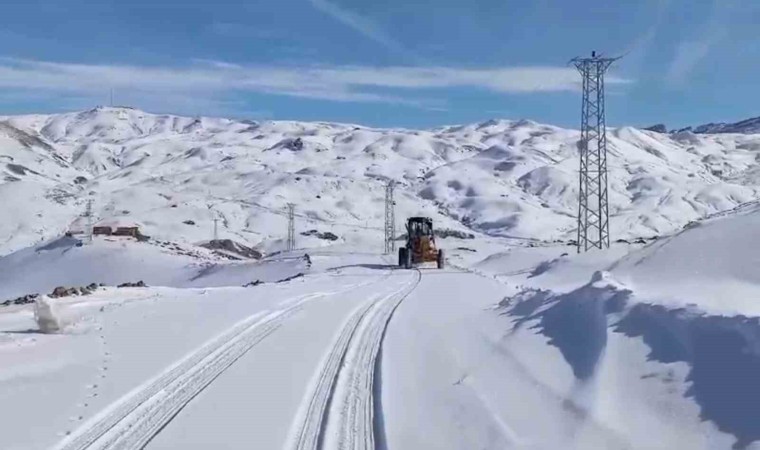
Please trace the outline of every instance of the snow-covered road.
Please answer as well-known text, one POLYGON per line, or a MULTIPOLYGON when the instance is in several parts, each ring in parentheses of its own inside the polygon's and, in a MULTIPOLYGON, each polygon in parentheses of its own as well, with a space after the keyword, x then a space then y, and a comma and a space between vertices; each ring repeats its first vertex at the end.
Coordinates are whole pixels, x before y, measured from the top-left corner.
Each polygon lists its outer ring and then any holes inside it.
POLYGON ((362 449, 572 449, 689 448, 723 448, 726 438, 713 439, 713 429, 697 420, 698 410, 677 392, 645 375, 657 370, 676 370, 647 362, 644 344, 610 333, 607 359, 602 359, 598 377, 579 381, 558 349, 528 327, 518 327, 499 305, 514 289, 486 275, 453 268, 445 269, 398 270, 380 255, 313 251, 308 273, 285 282, 270 282, 251 287, 105 289, 87 297, 59 301, 69 324, 62 335, 36 334, 29 308, 6 309, 0 313, 0 402, 18 407, 0 409, 0 448, 73 450, 94 449, 362 449), (656 397, 663 411, 680 411, 664 422, 659 409, 649 406, 656 397), (657 429, 658 433, 642 433, 641 429, 657 429))
MULTIPOLYGON (((426 426, 449 427, 457 423, 444 415, 424 413, 431 405, 413 403, 430 401, 428 388, 458 390, 450 375, 458 375, 459 366, 441 367, 420 351, 438 353, 461 351, 451 341, 472 325, 471 318, 494 316, 491 308, 503 297, 503 286, 476 275, 454 269, 396 270, 377 255, 317 255, 314 273, 283 284, 266 284, 253 289, 231 288, 188 289, 150 288, 139 296, 99 298, 68 306, 79 310, 79 321, 91 324, 71 339, 82 340, 99 335, 109 350, 103 364, 111 370, 95 384, 86 385, 102 395, 87 398, 92 415, 70 418, 71 429, 39 435, 31 439, 15 436, 19 448, 91 449, 260 448, 307 449, 349 449, 406 448, 439 441, 426 426), (187 343, 164 339, 168 320, 187 334, 187 343), (143 352, 122 353, 137 332, 143 334, 143 352), (173 314, 177 308, 196 310, 191 315, 173 314), (408 421, 410 412, 428 416, 408 421), (197 324, 208 313, 211 325, 197 324), (227 310, 220 319, 217 307, 227 310), (417 385, 407 392, 409 381, 417 385), (150 356, 156 351, 163 359, 150 356)), ((70 414, 71 406, 62 401, 49 411, 48 426, 63 423, 54 417, 70 414)), ((78 381, 81 369, 52 383, 64 391, 78 381)), ((482 441, 465 432, 452 448, 482 441)), ((462 345, 469 345, 473 339, 465 337, 462 345)), ((477 336, 483 330, 469 330, 477 336)))
MULTIPOLYGON (((249 351, 190 404, 151 442, 149 448, 206 448, 225 442, 225 448, 248 448, 252 443, 261 448, 333 448, 327 439, 338 439, 335 448, 373 448, 373 397, 375 361, 386 326, 395 308, 419 282, 419 271, 395 271, 379 266, 375 269, 362 269, 367 279, 358 285, 352 285, 308 303, 279 326, 277 331, 249 351)), ((339 284, 342 274, 333 274, 339 284)))

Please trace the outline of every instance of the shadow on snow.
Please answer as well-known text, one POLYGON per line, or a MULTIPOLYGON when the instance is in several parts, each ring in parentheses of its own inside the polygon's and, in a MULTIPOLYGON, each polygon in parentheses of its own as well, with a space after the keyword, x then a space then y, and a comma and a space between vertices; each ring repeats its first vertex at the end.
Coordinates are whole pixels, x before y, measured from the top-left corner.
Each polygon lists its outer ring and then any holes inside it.
POLYGON ((732 317, 710 316, 683 309, 672 310, 659 305, 638 303, 626 310, 626 305, 632 292, 606 286, 595 287, 596 277, 591 283, 571 293, 555 296, 550 291, 530 290, 504 301, 500 304, 505 313, 515 318, 515 331, 530 322, 536 330, 549 338, 549 343, 558 348, 578 380, 588 380, 593 374, 606 346, 609 328, 614 332, 630 337, 641 337, 650 350, 648 359, 662 363, 685 362, 690 367, 686 381, 692 383, 685 395, 694 399, 701 409, 701 418, 715 423, 721 431, 733 434, 738 439, 733 448, 744 448, 760 437, 760 319, 741 316, 732 317), (610 313, 621 319, 612 325, 607 325, 610 313))

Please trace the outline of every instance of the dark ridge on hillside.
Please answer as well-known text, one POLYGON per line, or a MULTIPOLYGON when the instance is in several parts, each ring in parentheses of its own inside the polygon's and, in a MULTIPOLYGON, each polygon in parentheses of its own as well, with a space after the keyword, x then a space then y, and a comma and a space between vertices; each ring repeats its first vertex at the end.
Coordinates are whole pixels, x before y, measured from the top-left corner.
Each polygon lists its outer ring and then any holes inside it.
MULTIPOLYGON (((718 122, 705 124, 694 127, 689 126, 678 130, 673 130, 670 132, 683 132, 688 131, 697 134, 760 134, 760 117, 756 117, 733 123, 718 122)), ((664 125, 657 125, 644 129, 647 130, 662 132, 654 128, 662 126, 665 129, 664 125)))

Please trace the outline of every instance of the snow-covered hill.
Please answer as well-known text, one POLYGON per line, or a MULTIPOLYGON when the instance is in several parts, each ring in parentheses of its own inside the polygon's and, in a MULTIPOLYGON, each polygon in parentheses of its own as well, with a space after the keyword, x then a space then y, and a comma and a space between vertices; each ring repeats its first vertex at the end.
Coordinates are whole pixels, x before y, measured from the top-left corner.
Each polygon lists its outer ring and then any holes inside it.
MULTIPOLYGON (((331 231, 345 242, 381 248, 384 184, 389 178, 397 181, 397 216, 429 214, 439 227, 490 235, 543 240, 573 239, 577 203, 577 131, 524 121, 497 121, 427 130, 378 129, 346 124, 287 122, 257 122, 155 115, 129 108, 99 108, 77 113, 4 117, 0 120, 0 194, 5 208, 0 227, 0 255, 86 225, 79 217, 84 211, 87 198, 93 198, 97 220, 129 220, 142 226, 144 233, 159 238, 194 243, 212 238, 214 218, 219 218, 220 235, 270 252, 284 247, 286 202, 296 203, 298 231, 331 231)), ((610 191, 613 239, 658 235, 676 230, 691 220, 739 205, 757 197, 760 174, 755 168, 760 149, 760 135, 678 133, 669 135, 629 128, 610 130, 610 191)), ((299 236, 298 246, 311 247, 325 244, 316 236, 299 236)))

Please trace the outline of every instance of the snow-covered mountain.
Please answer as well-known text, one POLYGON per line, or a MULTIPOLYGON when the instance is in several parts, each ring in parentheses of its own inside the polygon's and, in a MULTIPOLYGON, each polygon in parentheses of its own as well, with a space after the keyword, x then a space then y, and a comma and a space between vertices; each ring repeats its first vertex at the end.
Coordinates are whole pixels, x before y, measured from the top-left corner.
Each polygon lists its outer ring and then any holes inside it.
POLYGON ((734 133, 755 134, 760 133, 760 117, 756 117, 733 123, 726 123, 722 122, 718 123, 710 123, 699 126, 694 129, 695 133, 709 134, 720 133, 734 133))
MULTIPOLYGON (((144 234, 192 243, 212 238, 214 218, 220 218, 220 235, 268 251, 282 249, 285 230, 285 203, 296 203, 299 230, 332 231, 344 241, 380 246, 385 182, 389 179, 397 181, 397 218, 417 213, 432 216, 437 226, 488 235, 544 240, 573 239, 577 202, 577 131, 525 121, 494 120, 478 124, 445 127, 429 130, 379 129, 347 124, 272 121, 260 122, 156 115, 129 108, 100 107, 87 111, 54 115, 0 117, 0 198, 4 199, 5 217, 0 223, 0 255, 72 229, 83 228, 86 199, 93 198, 96 220, 129 220, 142 226, 144 234)), ((609 131, 610 195, 613 239, 666 234, 697 218, 756 199, 760 177, 756 164, 760 150, 760 134, 698 134, 686 131, 668 135, 626 127, 609 131)), ((300 237, 299 246, 321 245, 317 236, 300 237)))
MULTIPOLYGON (((756 117, 732 123, 721 122, 704 124, 694 127, 690 126, 677 130, 673 130, 674 133, 687 131, 699 134, 756 134, 760 133, 760 117, 756 117)), ((659 133, 669 133, 666 124, 657 124, 650 127, 645 128, 645 130, 655 131, 659 133)))

